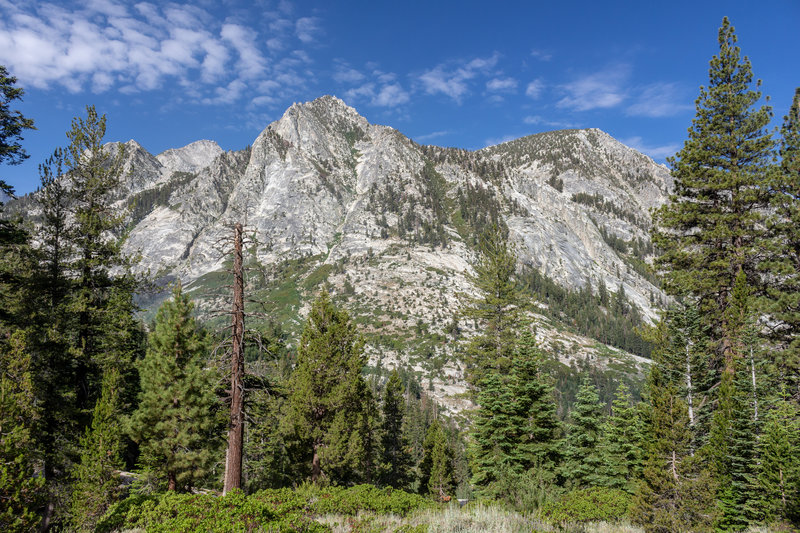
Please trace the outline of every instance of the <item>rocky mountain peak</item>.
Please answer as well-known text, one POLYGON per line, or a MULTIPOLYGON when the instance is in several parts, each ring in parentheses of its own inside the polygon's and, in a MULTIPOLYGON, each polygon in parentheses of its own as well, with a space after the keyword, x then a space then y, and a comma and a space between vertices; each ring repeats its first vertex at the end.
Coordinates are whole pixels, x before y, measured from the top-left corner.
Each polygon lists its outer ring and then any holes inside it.
POLYGON ((198 140, 187 145, 181 148, 173 149, 169 149, 157 155, 156 158, 169 172, 196 172, 206 167, 223 152, 222 148, 214 141, 208 140, 198 140))

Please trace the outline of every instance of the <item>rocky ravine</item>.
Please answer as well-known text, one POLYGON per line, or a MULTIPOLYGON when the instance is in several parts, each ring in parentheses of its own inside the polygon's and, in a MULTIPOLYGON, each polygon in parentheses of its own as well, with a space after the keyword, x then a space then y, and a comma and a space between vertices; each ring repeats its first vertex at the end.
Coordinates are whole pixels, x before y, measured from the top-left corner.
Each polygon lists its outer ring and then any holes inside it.
MULTIPOLYGON (((218 244, 230 235, 232 222, 246 222, 251 264, 262 269, 251 276, 268 310, 291 328, 297 328, 313 294, 325 284, 349 308, 369 338, 372 363, 390 366, 403 362, 418 369, 431 382, 435 395, 457 409, 463 381, 452 338, 447 332, 464 294, 472 292, 466 276, 475 258, 474 239, 480 221, 497 216, 506 222, 522 263, 535 267, 565 287, 575 289, 603 281, 612 292, 620 287, 648 318, 656 315, 650 300, 661 300, 661 292, 635 270, 629 257, 614 250, 607 242, 609 235, 628 242, 649 242, 649 209, 664 202, 672 183, 667 169, 598 130, 568 130, 538 134, 474 152, 418 145, 392 128, 372 124, 336 97, 326 96, 308 103, 294 105, 258 136, 247 151, 225 152, 213 141, 200 141, 153 157, 134 141, 126 142, 129 176, 119 202, 137 207, 124 250, 142 254, 140 268, 165 279, 181 278, 206 310, 225 305, 216 293, 225 259, 218 244)), ((543 322, 537 331, 545 347, 558 344, 562 362, 593 358, 593 365, 625 360, 634 374, 641 369, 642 361, 583 338, 559 331, 543 322)))

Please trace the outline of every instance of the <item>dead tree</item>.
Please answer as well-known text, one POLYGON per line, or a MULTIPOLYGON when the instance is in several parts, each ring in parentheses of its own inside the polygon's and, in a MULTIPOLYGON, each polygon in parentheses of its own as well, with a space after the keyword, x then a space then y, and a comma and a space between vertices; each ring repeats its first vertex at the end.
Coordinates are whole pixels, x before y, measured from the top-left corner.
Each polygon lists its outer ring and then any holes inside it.
POLYGON ((242 467, 244 435, 244 344, 244 314, 242 242, 243 227, 241 223, 237 223, 234 228, 234 254, 233 271, 234 275, 231 344, 231 402, 230 419, 223 494, 227 494, 230 490, 242 487, 242 467))

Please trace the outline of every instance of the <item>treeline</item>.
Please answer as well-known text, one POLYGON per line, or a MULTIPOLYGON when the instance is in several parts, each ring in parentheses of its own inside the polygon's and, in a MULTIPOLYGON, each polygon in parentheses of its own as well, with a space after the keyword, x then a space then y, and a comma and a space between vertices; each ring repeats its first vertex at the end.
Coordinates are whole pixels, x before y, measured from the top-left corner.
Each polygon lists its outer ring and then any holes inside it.
POLYGON ((557 320, 566 324, 582 335, 596 339, 605 344, 619 348, 631 353, 649 358, 652 350, 652 344, 643 338, 638 332, 644 323, 638 308, 629 302, 622 286, 618 287, 616 292, 611 293, 601 279, 594 293, 588 285, 576 291, 571 291, 562 287, 532 267, 525 267, 519 275, 520 281, 535 300, 546 306, 541 311, 557 320))

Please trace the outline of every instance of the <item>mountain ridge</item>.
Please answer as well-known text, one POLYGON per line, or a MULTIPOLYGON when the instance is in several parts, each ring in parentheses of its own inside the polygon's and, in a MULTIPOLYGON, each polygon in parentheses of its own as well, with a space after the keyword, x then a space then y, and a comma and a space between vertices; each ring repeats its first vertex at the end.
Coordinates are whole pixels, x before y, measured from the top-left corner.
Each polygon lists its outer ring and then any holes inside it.
MULTIPOLYGON (((429 379, 438 399, 457 407, 464 389, 463 370, 452 328, 464 295, 473 293, 469 280, 476 257, 476 243, 484 225, 494 222, 507 226, 522 268, 535 269, 567 289, 597 292, 602 283, 611 293, 621 291, 645 319, 653 319, 664 294, 649 280, 643 265, 649 258, 649 210, 665 200, 672 183, 667 169, 597 129, 545 132, 475 151, 418 144, 391 127, 372 124, 337 97, 329 96, 291 106, 244 150, 224 152, 214 141, 200 141, 153 156, 133 140, 125 144, 127 178, 118 195, 118 205, 133 207, 123 249, 142 258, 137 268, 165 281, 180 278, 206 315, 227 307, 226 295, 219 291, 227 258, 218 248, 235 221, 248 224, 250 265, 255 268, 253 298, 262 301, 288 330, 298 330, 312 294, 324 286, 347 308, 368 336, 368 352, 373 366, 408 366, 429 379)), ((537 333, 542 346, 553 350, 563 366, 588 361, 601 366, 625 359, 629 374, 641 376, 644 360, 564 331, 557 323, 540 315, 537 333)), ((468 333, 471 325, 455 325, 468 333)))

